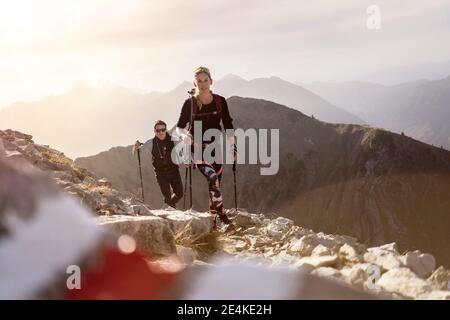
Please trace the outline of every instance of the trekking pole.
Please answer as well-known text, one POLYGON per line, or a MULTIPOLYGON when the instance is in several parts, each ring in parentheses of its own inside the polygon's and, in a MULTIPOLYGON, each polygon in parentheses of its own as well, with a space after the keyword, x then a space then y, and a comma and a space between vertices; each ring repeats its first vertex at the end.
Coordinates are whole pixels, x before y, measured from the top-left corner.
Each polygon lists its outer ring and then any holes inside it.
MULTIPOLYGON (((192 209, 192 163, 190 160, 190 164, 188 168, 189 174, 189 186, 190 204, 190 209, 192 209)), ((192 98, 195 93, 195 88, 192 88, 192 89, 188 91, 189 98, 192 99, 192 98)), ((189 124, 189 130, 191 129, 192 123, 192 109, 191 112, 191 118, 189 124)))
POLYGON ((232 170, 233 171, 234 187, 234 201, 236 213, 238 208, 237 203, 237 192, 236 173, 237 155, 237 148, 235 138, 234 139, 234 144, 232 145, 234 158, 232 170))
MULTIPOLYGON (((145 202, 144 194, 143 181, 142 175, 141 162, 140 151, 140 147, 138 150, 137 148, 137 153, 139 169, 140 179, 141 188, 142 198, 142 202, 145 202)), ((136 144, 143 145, 138 141, 136 141, 136 144)))
POLYGON ((189 190, 190 198, 190 209, 192 209, 192 175, 191 166, 189 166, 189 176, 190 192, 189 190))
POLYGON ((188 167, 186 167, 185 169, 185 173, 184 190, 183 209, 186 210, 186 197, 187 185, 188 171, 188 167))
POLYGON ((235 158, 233 165, 233 169, 234 185, 234 193, 235 207, 236 213, 237 211, 237 193, 236 176, 236 160, 235 158))

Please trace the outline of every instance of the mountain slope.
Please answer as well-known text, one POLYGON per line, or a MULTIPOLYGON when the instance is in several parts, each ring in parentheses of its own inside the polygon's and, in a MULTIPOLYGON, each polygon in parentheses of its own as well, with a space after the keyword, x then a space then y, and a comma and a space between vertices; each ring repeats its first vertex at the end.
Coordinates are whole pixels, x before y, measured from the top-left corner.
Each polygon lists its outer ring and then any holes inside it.
MULTIPOLYGON (((240 207, 244 207, 253 212, 277 212, 281 215, 291 218, 300 225, 319 231, 346 234, 357 237, 369 245, 376 245, 396 241, 402 250, 416 248, 433 253, 443 263, 450 265, 447 247, 450 240, 448 213, 450 209, 450 152, 420 142, 407 137, 379 129, 356 125, 330 124, 313 119, 297 111, 269 101, 249 98, 232 97, 227 100, 237 128, 280 128, 280 170, 275 176, 260 176, 260 165, 238 165, 237 174, 238 201, 240 207)), ((116 188, 126 190, 138 194, 137 160, 131 156, 131 147, 116 147, 97 155, 78 159, 76 163, 102 176, 108 177, 116 188)), ((143 159, 145 197, 155 208, 161 205, 161 197, 148 156, 143 159)), ((193 176, 194 208, 204 211, 207 207, 207 187, 203 178, 195 170, 193 176)), ((233 179, 228 165, 223 176, 225 207, 233 207, 233 179)), ((180 172, 184 178, 184 169, 180 172)))

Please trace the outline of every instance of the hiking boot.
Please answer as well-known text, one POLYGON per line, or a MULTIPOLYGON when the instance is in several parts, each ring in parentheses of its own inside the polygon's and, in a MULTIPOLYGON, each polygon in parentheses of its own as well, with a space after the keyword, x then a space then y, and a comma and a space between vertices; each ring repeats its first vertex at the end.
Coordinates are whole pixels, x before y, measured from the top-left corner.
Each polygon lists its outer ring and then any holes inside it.
POLYGON ((167 203, 164 203, 161 209, 162 210, 176 210, 176 206, 175 205, 171 205, 167 203))
POLYGON ((231 224, 231 221, 225 213, 218 213, 218 215, 222 223, 227 224, 231 224))

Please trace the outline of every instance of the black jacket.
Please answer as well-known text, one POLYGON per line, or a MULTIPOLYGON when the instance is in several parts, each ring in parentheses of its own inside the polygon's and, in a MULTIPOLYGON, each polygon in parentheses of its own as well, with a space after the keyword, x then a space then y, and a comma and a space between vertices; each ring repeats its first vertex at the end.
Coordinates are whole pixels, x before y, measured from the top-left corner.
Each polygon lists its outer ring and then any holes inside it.
POLYGON ((174 147, 174 142, 169 134, 166 134, 166 138, 163 140, 161 140, 155 136, 155 137, 146 141, 142 148, 143 152, 150 152, 152 158, 152 162, 154 169, 157 174, 161 174, 170 172, 174 170, 178 170, 178 165, 172 162, 171 155, 172 150, 174 147))

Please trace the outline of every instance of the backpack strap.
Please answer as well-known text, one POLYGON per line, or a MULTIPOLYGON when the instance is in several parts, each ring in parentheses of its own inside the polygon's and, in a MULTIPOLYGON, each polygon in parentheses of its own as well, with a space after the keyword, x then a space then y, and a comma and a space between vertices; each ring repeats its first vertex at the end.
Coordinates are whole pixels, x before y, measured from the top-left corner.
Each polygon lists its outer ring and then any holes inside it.
POLYGON ((191 130, 193 121, 196 116, 201 116, 210 115, 214 114, 219 116, 220 120, 222 116, 222 101, 220 96, 216 94, 213 94, 213 101, 215 102, 216 110, 217 111, 205 113, 199 113, 198 106, 198 105, 193 95, 190 99, 191 101, 191 110, 189 126, 188 132, 189 131, 191 130))
MULTIPOLYGON (((156 149, 159 149, 157 145, 158 142, 157 141, 153 141, 152 146, 151 144, 152 149, 151 152, 153 157, 157 157, 158 153, 157 151, 159 151, 156 149)), ((157 139, 156 137, 155 139, 157 139)))
POLYGON ((195 100, 194 96, 191 96, 190 100, 191 104, 191 107, 190 118, 188 131, 191 131, 192 127, 193 120, 194 114, 194 98, 195 100))
POLYGON ((213 96, 214 98, 217 111, 217 113, 221 119, 222 115, 222 101, 220 96, 216 94, 213 94, 213 96))

